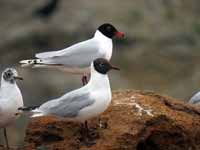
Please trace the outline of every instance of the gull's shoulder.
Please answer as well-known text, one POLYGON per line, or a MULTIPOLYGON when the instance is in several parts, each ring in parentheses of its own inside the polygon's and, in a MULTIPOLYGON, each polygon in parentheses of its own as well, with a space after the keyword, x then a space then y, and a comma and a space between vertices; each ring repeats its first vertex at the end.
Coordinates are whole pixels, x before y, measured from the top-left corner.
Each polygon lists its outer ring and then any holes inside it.
POLYGON ((63 100, 71 100, 75 98, 76 97, 77 98, 78 97, 82 97, 84 95, 88 95, 89 96, 90 95, 90 91, 87 85, 85 86, 80 88, 67 93, 58 99, 63 100))

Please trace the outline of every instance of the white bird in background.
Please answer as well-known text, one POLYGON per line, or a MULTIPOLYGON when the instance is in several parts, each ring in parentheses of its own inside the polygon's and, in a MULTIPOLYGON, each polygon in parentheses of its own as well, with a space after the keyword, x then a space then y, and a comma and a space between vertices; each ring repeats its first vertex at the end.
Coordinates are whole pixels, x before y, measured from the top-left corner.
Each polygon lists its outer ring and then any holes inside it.
POLYGON ((193 104, 197 104, 195 105, 200 104, 200 92, 198 92, 193 96, 192 97, 189 101, 189 103, 193 104))
POLYGON ((9 148, 8 140, 6 131, 6 127, 13 123, 18 117, 20 113, 21 112, 17 109, 20 107, 23 107, 23 100, 21 92, 16 83, 16 81, 17 79, 22 80, 22 77, 19 77, 17 72, 15 69, 11 68, 8 68, 3 71, 1 79, 0 96, 0 128, 3 128, 4 130, 4 135, 6 143, 7 148, 9 148))
POLYGON ((66 118, 67 120, 72 121, 85 122, 84 127, 83 129, 87 129, 85 130, 88 131, 87 120, 89 119, 97 116, 104 112, 108 107, 111 101, 111 92, 109 80, 107 73, 109 71, 112 69, 120 70, 118 68, 111 65, 107 60, 102 58, 97 58, 99 59, 94 60, 92 64, 91 65, 91 77, 89 81, 86 85, 79 89, 70 92, 56 99, 48 101, 37 108, 35 107, 29 107, 19 108, 19 110, 28 111, 30 111, 32 117, 37 117, 49 115, 53 115, 66 118))
POLYGON ((23 65, 22 66, 43 67, 51 67, 60 69, 70 73, 80 74, 84 75, 82 79, 83 84, 87 84, 87 78, 86 73, 87 75, 90 71, 89 67, 92 62, 92 61, 98 58, 104 58, 108 60, 108 61, 111 59, 113 46, 112 39, 112 38, 116 37, 120 38, 124 37, 124 33, 123 32, 119 32, 114 26, 108 23, 106 23, 100 26, 99 26, 95 33, 93 38, 73 45, 67 48, 61 50, 48 52, 39 53, 34 56, 38 59, 35 59, 23 60, 19 62, 23 65))

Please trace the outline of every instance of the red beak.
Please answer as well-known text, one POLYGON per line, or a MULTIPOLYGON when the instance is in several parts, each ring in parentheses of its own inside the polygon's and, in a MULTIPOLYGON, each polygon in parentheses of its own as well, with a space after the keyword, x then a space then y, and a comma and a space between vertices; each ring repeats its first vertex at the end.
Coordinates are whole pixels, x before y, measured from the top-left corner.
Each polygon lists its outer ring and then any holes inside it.
POLYGON ((118 38, 122 38, 126 35, 122 32, 119 32, 119 31, 115 33, 115 36, 118 38))

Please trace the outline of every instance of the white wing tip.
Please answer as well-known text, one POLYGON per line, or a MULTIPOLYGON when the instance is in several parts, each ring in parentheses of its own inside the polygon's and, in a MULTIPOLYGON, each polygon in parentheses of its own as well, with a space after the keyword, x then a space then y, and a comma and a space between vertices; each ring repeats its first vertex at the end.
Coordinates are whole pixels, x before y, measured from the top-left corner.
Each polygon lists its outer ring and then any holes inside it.
POLYGON ((21 65, 21 67, 27 67, 32 65, 31 61, 32 62, 31 60, 23 60, 19 62, 21 65))
POLYGON ((45 116, 41 113, 37 114, 34 114, 30 117, 33 118, 45 116))
POLYGON ((29 60, 22 60, 18 62, 21 64, 25 64, 29 63, 29 60))
POLYGON ((44 114, 42 113, 43 112, 38 109, 36 109, 32 111, 31 119, 32 118, 44 116, 44 114))
POLYGON ((33 65, 43 62, 39 59, 30 59, 28 60, 22 60, 18 63, 20 63, 22 67, 35 66, 33 65))

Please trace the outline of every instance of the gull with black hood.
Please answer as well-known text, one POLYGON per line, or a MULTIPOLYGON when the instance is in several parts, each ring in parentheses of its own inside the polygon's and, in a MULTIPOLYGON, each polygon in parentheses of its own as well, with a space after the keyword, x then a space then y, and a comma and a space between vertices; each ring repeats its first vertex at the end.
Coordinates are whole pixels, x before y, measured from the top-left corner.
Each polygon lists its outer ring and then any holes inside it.
POLYGON ((119 70, 119 68, 112 66, 106 59, 102 58, 99 58, 94 60, 91 64, 91 77, 88 83, 84 86, 80 88, 70 92, 56 99, 48 101, 37 108, 33 107, 34 108, 31 107, 19 108, 19 110, 28 111, 30 112, 32 117, 37 117, 49 115, 53 115, 61 117, 63 117, 68 120, 71 121, 85 122, 85 128, 87 128, 87 124, 85 121, 92 118, 97 116, 104 112, 108 107, 111 101, 112 95, 111 96, 111 91, 109 79, 107 74, 111 69, 119 70))
POLYGON ((61 50, 48 52, 39 53, 34 56, 38 59, 23 60, 19 62, 23 65, 21 66, 26 66, 52 68, 57 68, 63 70, 67 72, 78 74, 84 74, 84 75, 90 72, 89 68, 92 61, 98 58, 103 58, 108 60, 108 62, 111 58, 113 49, 113 44, 112 39, 115 37, 121 38, 125 37, 123 32, 119 32, 114 26, 108 23, 106 23, 99 26, 94 35, 91 39, 81 42, 75 44, 67 48, 61 50))

